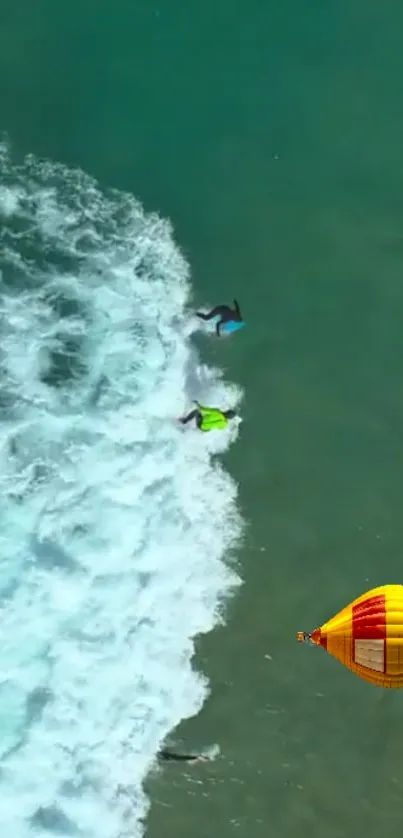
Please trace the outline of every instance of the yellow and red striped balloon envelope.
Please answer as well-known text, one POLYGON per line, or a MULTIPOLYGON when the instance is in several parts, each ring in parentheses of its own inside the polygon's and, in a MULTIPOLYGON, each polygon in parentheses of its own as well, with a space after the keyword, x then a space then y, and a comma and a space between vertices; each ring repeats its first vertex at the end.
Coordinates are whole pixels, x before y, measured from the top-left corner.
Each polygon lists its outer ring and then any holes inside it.
POLYGON ((296 638, 301 641, 309 641, 323 648, 361 678, 378 686, 389 688, 403 688, 403 585, 386 585, 374 589, 359 597, 310 635, 299 632, 296 638))

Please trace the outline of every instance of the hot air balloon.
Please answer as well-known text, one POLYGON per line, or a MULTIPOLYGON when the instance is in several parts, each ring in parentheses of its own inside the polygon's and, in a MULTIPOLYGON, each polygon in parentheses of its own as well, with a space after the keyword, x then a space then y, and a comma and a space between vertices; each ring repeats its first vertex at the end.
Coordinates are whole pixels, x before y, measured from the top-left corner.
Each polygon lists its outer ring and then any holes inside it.
POLYGON ((373 589, 359 597, 311 634, 299 631, 296 637, 298 641, 321 646, 358 676, 378 686, 386 688, 403 688, 403 585, 387 585, 373 589))

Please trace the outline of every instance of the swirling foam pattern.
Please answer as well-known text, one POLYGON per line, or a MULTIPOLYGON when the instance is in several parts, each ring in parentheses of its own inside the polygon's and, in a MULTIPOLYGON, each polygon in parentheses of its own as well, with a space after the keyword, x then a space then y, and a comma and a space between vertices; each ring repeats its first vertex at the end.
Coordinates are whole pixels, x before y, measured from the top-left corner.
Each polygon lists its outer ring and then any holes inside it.
POLYGON ((187 265, 173 240, 169 223, 145 212, 130 194, 104 193, 86 174, 30 157, 17 166, 4 145, 0 152, 0 328, 0 483, 1 492, 0 563, 0 664, 1 834, 13 838, 52 835, 116 838, 140 835, 147 802, 141 786, 164 737, 181 719, 199 711, 206 693, 206 680, 191 667, 194 635, 210 630, 220 617, 221 603, 240 579, 225 559, 241 535, 242 521, 236 509, 236 484, 212 455, 225 449, 237 435, 237 428, 205 436, 175 421, 192 399, 229 406, 241 400, 240 390, 224 382, 219 371, 203 365, 189 342, 188 296, 191 291, 187 265))

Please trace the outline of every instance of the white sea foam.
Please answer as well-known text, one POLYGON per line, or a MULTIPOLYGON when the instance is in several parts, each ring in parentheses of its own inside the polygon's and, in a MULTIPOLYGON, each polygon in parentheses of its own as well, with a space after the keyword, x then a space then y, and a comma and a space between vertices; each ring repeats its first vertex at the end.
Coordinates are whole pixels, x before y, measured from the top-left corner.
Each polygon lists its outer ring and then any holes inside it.
POLYGON ((0 833, 8 838, 57 835, 108 838, 140 835, 147 804, 141 785, 165 736, 181 719, 197 713, 206 695, 206 680, 192 669, 193 636, 211 629, 219 618, 221 601, 240 580, 224 559, 242 533, 234 482, 212 455, 226 449, 238 430, 203 435, 175 421, 194 399, 230 407, 240 401, 241 391, 223 381, 219 371, 203 365, 189 342, 189 317, 186 311, 190 289, 187 265, 173 241, 170 225, 155 215, 146 215, 131 195, 103 194, 88 176, 30 158, 16 167, 4 146, 0 152, 1 303, 0 308, 0 754, 0 833))

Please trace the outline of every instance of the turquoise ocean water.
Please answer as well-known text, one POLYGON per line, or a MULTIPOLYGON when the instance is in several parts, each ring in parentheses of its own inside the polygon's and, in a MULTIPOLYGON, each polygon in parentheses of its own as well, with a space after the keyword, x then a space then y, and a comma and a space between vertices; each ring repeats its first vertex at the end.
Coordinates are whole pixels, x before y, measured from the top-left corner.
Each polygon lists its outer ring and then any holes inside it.
MULTIPOLYGON (((224 465, 239 486, 238 511, 243 519, 243 546, 227 560, 244 582, 226 608, 225 623, 199 642, 196 666, 210 679, 210 693, 200 713, 171 734, 171 741, 187 748, 218 743, 221 754, 212 765, 155 771, 146 786, 153 805, 147 823, 148 835, 247 836, 350 838, 351 834, 396 836, 402 823, 401 694, 382 692, 358 680, 319 650, 306 649, 294 643, 297 629, 311 630, 360 593, 378 584, 402 582, 402 331, 403 208, 402 11, 400 3, 350 2, 216 3, 74 2, 59 8, 45 0, 32 6, 19 0, 0 11, 0 81, 1 127, 7 132, 15 160, 30 154, 84 170, 102 185, 126 191, 174 223, 175 238, 191 268, 191 305, 239 300, 248 326, 221 344, 202 336, 195 339, 205 361, 244 391, 239 438, 224 455, 224 465)), ((115 809, 116 786, 101 793, 105 804, 96 827, 97 798, 91 801, 82 834, 99 838, 130 834, 131 802, 109 822, 106 813, 115 809)), ((159 731, 201 705, 202 695, 177 669, 177 703, 171 713, 175 687, 160 672, 159 696, 167 711, 159 731)), ((212 529, 202 543, 205 558, 231 545, 228 533, 240 523, 215 494, 198 497, 198 503, 211 503, 212 529)), ((35 804, 26 793, 35 828, 70 835, 75 814, 57 822, 51 794, 35 804)), ((130 773, 135 786, 141 772, 131 756, 115 751, 113 766, 130 802, 130 773)), ((199 599, 193 593, 184 612, 194 631, 211 629, 213 621, 201 616, 199 599)), ((211 486, 211 473, 197 470, 203 488, 232 493, 233 481, 211 486)), ((196 527, 177 563, 183 568, 198 546, 196 527)), ((34 741, 23 759, 32 761, 31 775, 41 770, 34 741)), ((240 392, 224 383, 213 395, 229 400, 240 392)), ((167 273, 179 311, 183 293, 167 273)), ((199 469, 199 453, 191 450, 187 469, 199 469)), ((118 254, 129 255, 130 226, 118 254)), ((3 820, 12 835, 13 802, 3 820)), ((109 751, 102 754, 101 790, 109 751)), ((174 629, 162 624, 159 642, 174 629)), ((203 570, 191 589, 202 590, 203 570)), ((153 743, 145 736, 143 746, 151 754, 153 743)), ((102 318, 112 301, 102 300, 102 318)), ((123 704, 132 698, 128 681, 123 704)), ((151 304, 139 293, 139 307, 151 304)), ((14 838, 26 837, 19 825, 14 838)))

